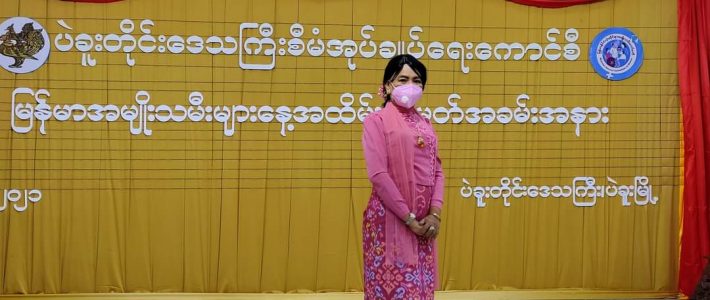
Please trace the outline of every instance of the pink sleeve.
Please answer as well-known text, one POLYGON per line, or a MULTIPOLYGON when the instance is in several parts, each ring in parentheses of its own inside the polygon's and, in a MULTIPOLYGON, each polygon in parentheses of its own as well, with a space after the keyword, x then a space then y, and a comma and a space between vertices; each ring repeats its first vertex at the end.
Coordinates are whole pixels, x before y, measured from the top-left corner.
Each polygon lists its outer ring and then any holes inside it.
POLYGON ((431 206, 441 209, 443 205, 444 189, 444 175, 442 167, 441 161, 437 155, 436 163, 437 167, 435 174, 434 184, 434 188, 432 197, 431 206))
MULTIPOLYGON (((438 154, 438 148, 437 146, 436 161, 436 170, 434 176, 434 187, 433 191, 432 196, 431 206, 441 209, 443 205, 444 193, 444 175, 441 161, 438 154)), ((425 119, 431 131, 436 135, 436 133, 429 119, 425 119)))
POLYGON ((385 148, 385 137, 382 128, 382 121, 378 116, 372 115, 363 121, 363 132, 362 141, 368 177, 372 183, 377 194, 383 202, 384 206, 401 219, 406 220, 410 212, 403 197, 397 187, 387 170, 387 152, 385 148))

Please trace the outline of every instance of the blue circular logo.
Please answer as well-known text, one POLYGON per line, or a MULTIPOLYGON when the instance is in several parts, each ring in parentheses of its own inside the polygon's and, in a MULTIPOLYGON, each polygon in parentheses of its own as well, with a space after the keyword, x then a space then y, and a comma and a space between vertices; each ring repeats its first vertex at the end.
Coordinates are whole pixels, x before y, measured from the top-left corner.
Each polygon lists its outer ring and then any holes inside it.
POLYGON ((596 36, 590 45, 589 56, 589 60, 596 72, 601 76, 609 80, 623 80, 628 78, 635 74, 641 66, 643 61, 643 48, 641 42, 635 34, 626 28, 613 27, 605 29, 596 36))

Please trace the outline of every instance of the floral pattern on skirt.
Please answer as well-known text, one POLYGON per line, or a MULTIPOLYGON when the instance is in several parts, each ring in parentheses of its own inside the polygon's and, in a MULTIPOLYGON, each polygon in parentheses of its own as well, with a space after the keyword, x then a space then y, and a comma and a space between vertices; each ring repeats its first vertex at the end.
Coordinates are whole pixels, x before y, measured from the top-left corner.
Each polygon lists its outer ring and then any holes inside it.
MULTIPOLYGON (((435 277, 437 273, 436 248, 436 241, 418 237, 418 265, 412 265, 400 263, 391 264, 385 261, 385 219, 385 209, 382 202, 374 191, 364 212, 363 225, 364 285, 365 299, 434 299, 435 277)), ((432 196, 432 187, 416 185, 416 217, 420 219, 428 215, 432 196)))

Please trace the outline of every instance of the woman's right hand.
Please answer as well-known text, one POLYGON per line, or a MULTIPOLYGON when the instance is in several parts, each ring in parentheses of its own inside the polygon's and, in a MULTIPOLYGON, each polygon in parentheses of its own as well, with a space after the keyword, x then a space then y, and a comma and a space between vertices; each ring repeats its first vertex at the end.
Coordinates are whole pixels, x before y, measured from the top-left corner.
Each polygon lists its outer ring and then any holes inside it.
POLYGON ((408 225, 409 229, 419 236, 423 236, 427 232, 427 228, 419 224, 419 222, 415 220, 415 221, 410 223, 410 225, 408 225))

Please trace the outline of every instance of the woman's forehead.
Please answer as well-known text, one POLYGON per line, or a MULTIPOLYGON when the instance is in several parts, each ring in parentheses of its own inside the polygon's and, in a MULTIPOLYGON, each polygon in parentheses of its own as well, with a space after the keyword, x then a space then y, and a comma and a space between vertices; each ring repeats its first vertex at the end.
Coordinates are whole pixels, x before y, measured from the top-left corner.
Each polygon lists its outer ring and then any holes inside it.
POLYGON ((412 78, 416 78, 419 77, 410 66, 405 64, 400 72, 397 76, 397 77, 404 76, 412 78))

